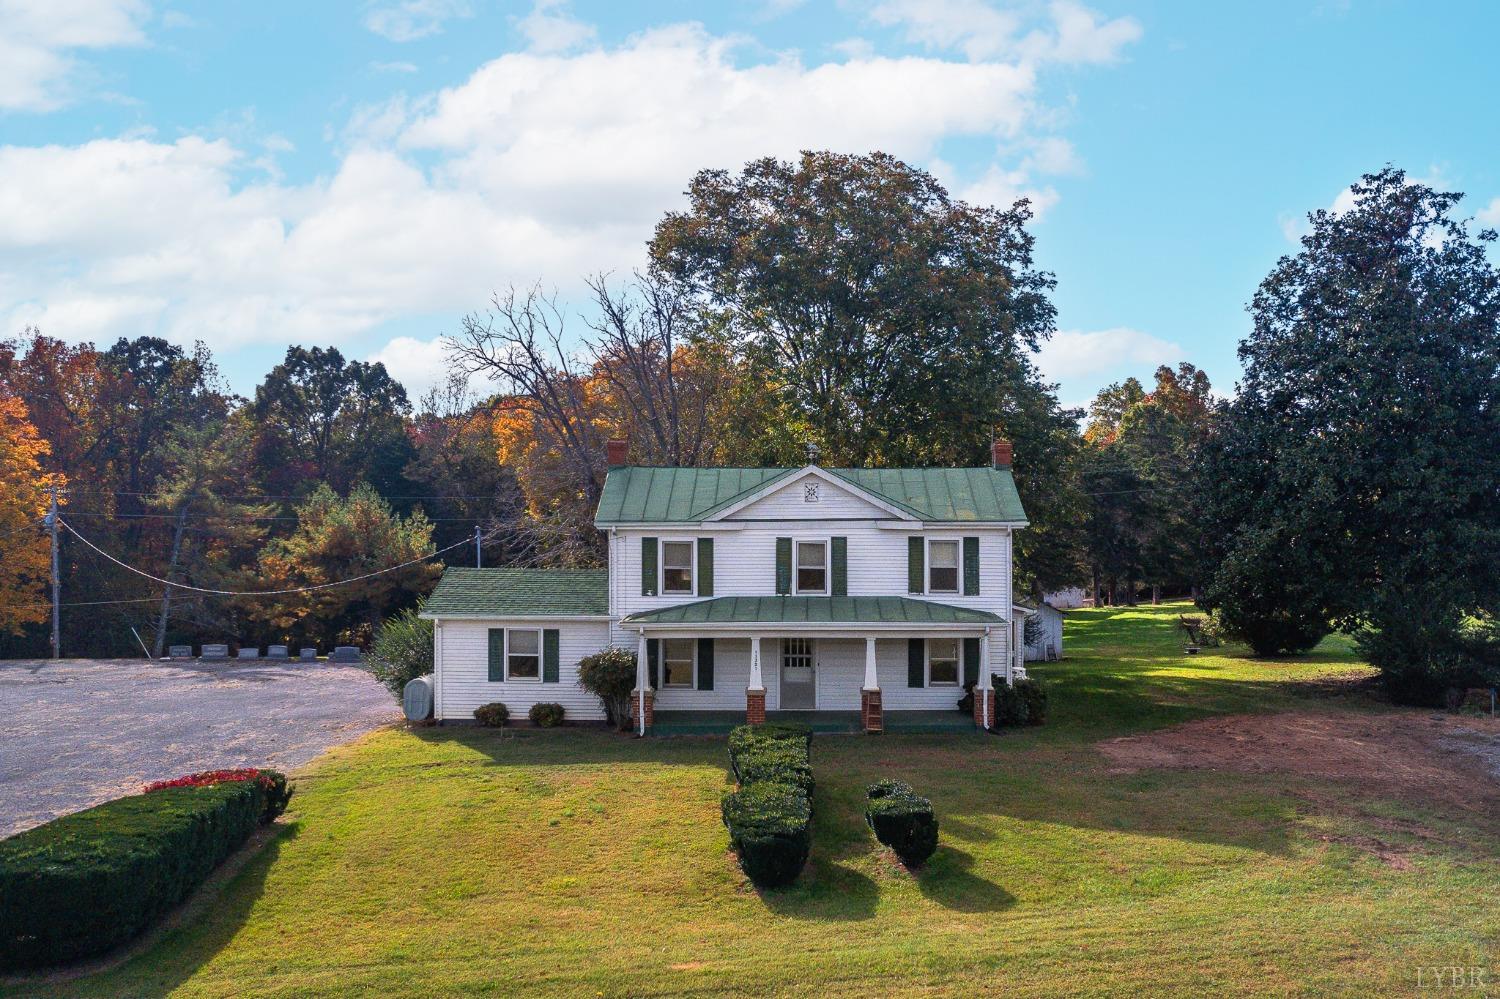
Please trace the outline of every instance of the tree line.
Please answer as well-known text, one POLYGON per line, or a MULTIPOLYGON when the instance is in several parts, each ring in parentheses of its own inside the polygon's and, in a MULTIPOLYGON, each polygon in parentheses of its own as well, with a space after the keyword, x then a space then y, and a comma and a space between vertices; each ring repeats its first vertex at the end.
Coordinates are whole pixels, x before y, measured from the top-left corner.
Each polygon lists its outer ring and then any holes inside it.
POLYGON ((451 377, 415 403, 382 365, 346 359, 335 349, 292 347, 247 399, 229 393, 203 345, 187 350, 150 336, 74 347, 33 330, 0 347, 0 475, 12 484, 0 505, 1 654, 39 654, 45 645, 44 485, 66 481, 65 521, 108 553, 155 576, 209 590, 278 590, 320 585, 437 553, 441 557, 347 587, 248 598, 177 590, 114 565, 71 537, 64 546, 64 645, 75 654, 129 653, 132 625, 150 640, 357 641, 429 590, 441 561, 469 563, 477 527, 487 565, 596 565, 604 558, 591 518, 605 478, 604 442, 627 437, 633 462, 672 465, 836 465, 982 465, 997 432, 1016 443, 1016 480, 1032 524, 1017 536, 1018 588, 1032 595, 1082 585, 1102 604, 1191 594, 1260 653, 1297 652, 1336 626, 1356 633, 1391 676, 1417 659, 1445 685, 1476 679, 1496 584, 1495 274, 1484 253, 1493 236, 1452 218, 1457 196, 1429 190, 1391 168, 1362 180, 1350 212, 1315 212, 1301 251, 1278 262, 1251 302, 1253 332, 1240 348, 1246 376, 1230 400, 1216 397, 1206 374, 1186 362, 1105 387, 1085 412, 1061 406, 1033 359, 1055 327, 1054 276, 1034 266, 1030 206, 978 207, 952 198, 934 178, 889 156, 816 153, 697 174, 683 208, 657 223, 640 273, 587 278, 592 307, 574 315, 539 287, 504 289, 446 338, 451 377))

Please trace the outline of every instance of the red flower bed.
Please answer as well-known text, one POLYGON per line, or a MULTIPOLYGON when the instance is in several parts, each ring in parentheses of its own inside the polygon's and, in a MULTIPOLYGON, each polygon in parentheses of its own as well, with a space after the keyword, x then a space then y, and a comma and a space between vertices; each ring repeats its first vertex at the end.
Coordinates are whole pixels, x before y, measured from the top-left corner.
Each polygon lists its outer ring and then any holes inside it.
POLYGON ((145 786, 142 793, 148 793, 174 787, 190 787, 211 786, 223 783, 248 780, 256 780, 269 791, 274 783, 271 777, 257 768, 240 768, 208 771, 185 775, 174 779, 154 782, 145 786))

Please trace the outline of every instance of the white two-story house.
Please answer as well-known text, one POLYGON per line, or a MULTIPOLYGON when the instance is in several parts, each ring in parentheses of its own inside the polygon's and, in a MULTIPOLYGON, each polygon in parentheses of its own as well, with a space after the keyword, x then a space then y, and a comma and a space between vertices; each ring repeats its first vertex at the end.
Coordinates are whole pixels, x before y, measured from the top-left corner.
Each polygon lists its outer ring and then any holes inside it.
POLYGON ((607 536, 608 570, 447 569, 422 614, 435 622, 435 718, 470 719, 476 706, 499 700, 518 718, 535 702, 561 702, 570 720, 603 720, 603 706, 577 683, 578 660, 613 644, 636 651, 638 672, 631 722, 641 734, 691 720, 704 728, 807 712, 804 718, 828 721, 840 713, 852 727, 878 733, 910 713, 955 713, 967 687, 975 689, 974 723, 992 727, 994 677, 1007 683, 1020 667, 1022 610, 1012 605, 1013 535, 1027 523, 1011 474, 1011 444, 997 440, 989 467, 976 468, 677 468, 629 465, 624 442, 609 443, 609 470, 594 522, 607 536))

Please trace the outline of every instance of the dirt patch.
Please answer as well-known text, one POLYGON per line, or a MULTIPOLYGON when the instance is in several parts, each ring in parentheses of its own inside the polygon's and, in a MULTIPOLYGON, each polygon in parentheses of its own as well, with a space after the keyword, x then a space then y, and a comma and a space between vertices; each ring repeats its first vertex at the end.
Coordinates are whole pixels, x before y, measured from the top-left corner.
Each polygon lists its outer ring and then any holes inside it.
POLYGON ((1439 797, 1471 809, 1500 795, 1491 760, 1500 757, 1500 724, 1493 719, 1410 713, 1368 714, 1311 712, 1289 712, 1269 715, 1239 715, 1193 721, 1148 734, 1107 740, 1097 745, 1119 774, 1152 768, 1221 770, 1248 773, 1278 773, 1376 784, 1410 793, 1439 797))

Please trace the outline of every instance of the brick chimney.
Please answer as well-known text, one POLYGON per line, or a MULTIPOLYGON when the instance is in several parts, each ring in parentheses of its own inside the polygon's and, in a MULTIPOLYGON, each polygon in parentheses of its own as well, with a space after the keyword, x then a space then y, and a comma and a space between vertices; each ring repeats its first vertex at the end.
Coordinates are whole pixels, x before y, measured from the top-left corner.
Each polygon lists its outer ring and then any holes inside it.
POLYGON ((992 445, 992 460, 994 469, 1007 469, 1011 467, 1013 456, 1013 444, 1007 440, 997 438, 992 445))
POLYGON ((611 468, 624 466, 627 462, 628 448, 628 441, 621 439, 613 439, 606 442, 606 465, 611 468))

